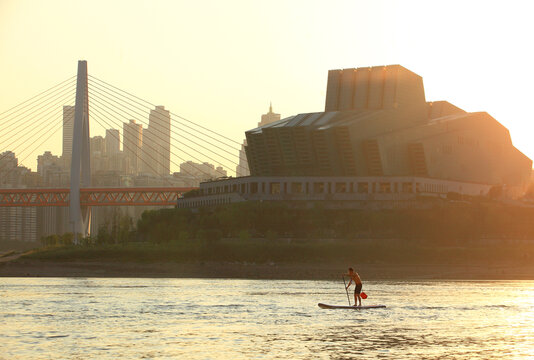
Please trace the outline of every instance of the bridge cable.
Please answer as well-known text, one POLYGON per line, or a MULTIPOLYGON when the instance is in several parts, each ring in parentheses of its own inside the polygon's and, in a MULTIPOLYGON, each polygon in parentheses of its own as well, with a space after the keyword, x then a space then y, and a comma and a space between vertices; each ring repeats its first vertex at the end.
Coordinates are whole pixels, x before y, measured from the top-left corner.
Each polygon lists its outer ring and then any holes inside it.
MULTIPOLYGON (((207 148, 193 141, 194 140, 186 139, 196 145, 201 147, 211 152, 216 154, 235 165, 239 165, 239 164, 229 159, 224 157, 213 150, 207 148)), ((207 143, 212 146, 233 156, 238 156, 212 143, 207 143)), ((178 128, 176 125, 175 127, 183 132, 196 138, 200 140, 204 140, 199 137, 185 130, 178 128)), ((160 113, 156 112, 156 115, 152 115, 160 119, 164 118, 160 113)), ((102 91, 120 101, 117 97, 104 90, 102 91)), ((174 138, 173 139, 177 142, 189 147, 189 146, 182 142, 174 138)), ((172 130, 172 121, 171 123, 171 127, 170 131, 178 136, 179 134, 172 130)), ((142 117, 147 116, 144 114, 142 115, 135 111, 133 112, 142 117)), ((105 96, 96 90, 97 89, 93 87, 96 93, 105 96)), ((129 104, 127 104, 131 106, 120 105, 127 108, 133 107, 129 104)), ((138 107, 132 106, 141 111, 145 111, 138 107)), ((99 85, 93 81, 92 84, 99 85)), ((102 90, 99 86, 98 90, 102 90)), ((119 103, 118 101, 114 101, 115 103, 119 103)), ((145 122, 142 123, 146 124, 145 122)), ((216 160, 211 159, 214 161, 216 160)), ((153 110, 153 109, 147 108, 153 110)), ((140 105, 143 106, 145 105, 140 105)), ((170 115, 170 110, 169 113, 170 115)), ((215 161, 218 162, 220 161, 215 161)))
MULTIPOLYGON (((0 116, 4 115, 5 113, 10 111, 18 107, 35 98, 40 96, 53 89, 70 80, 71 80, 77 76, 75 75, 65 80, 38 94, 13 107, 9 109, 4 111, 5 112, 0 113, 0 116)), ((21 109, 27 106, 27 105, 21 108, 21 109)), ((20 110, 15 111, 16 112, 20 110)))
MULTIPOLYGON (((171 147, 170 140, 164 139, 163 136, 159 136, 155 134, 158 139, 167 144, 171 147)), ((191 147, 179 140, 171 136, 170 138, 183 145, 190 149, 195 150, 195 149, 191 147)), ((109 104, 109 103, 98 96, 98 91, 93 92, 94 98, 99 99, 97 100, 103 101, 109 104)), ((189 156, 194 158, 198 161, 203 161, 181 149, 178 151, 180 151, 189 156)), ((217 163, 220 163, 220 161, 214 159, 207 155, 200 153, 200 154, 217 163)), ((219 155, 222 158, 236 165, 236 163, 230 160, 223 156, 219 155)), ((153 127, 157 130, 164 135, 167 135, 158 127, 153 127)), ((137 112, 133 112, 137 115, 132 117, 142 116, 146 116, 146 114, 142 115, 137 112)), ((121 114, 121 116, 127 120, 130 119, 126 116, 121 114)), ((206 148, 201 145, 197 143, 192 141, 194 143, 203 148, 206 148)), ((172 154, 179 157, 177 154, 171 151, 172 154)), ((144 125, 147 122, 142 121, 140 122, 144 125)), ((131 119, 132 114, 127 112, 131 119)), ((213 150, 207 150, 215 153, 213 150)), ((222 175, 226 175, 220 172, 218 172, 222 175)), ((119 103, 120 106, 126 107, 124 106, 119 103)), ((159 116, 158 118, 160 119, 163 117, 159 116)), ((114 109, 113 112, 117 113, 114 109)))
MULTIPOLYGON (((58 128, 53 131, 49 130, 44 134, 49 133, 51 134, 47 137, 40 143, 25 157, 21 160, 19 160, 20 164, 24 165, 23 164, 23 162, 40 147, 54 135, 58 132, 57 131, 61 129, 63 124, 63 121, 61 121, 60 120, 58 128)), ((19 165, 6 173, 4 178, 2 178, 2 182, 5 182, 4 181, 10 173, 19 167, 21 166, 19 165)), ((0 172, 1 172, 3 168, 4 167, 0 168, 0 172)), ((27 149, 25 149, 21 152, 23 152, 27 149)))
MULTIPOLYGON (((1 120, 6 120, 3 127, 4 130, 16 124, 16 120, 20 121, 26 118, 30 115, 35 113, 35 110, 26 116, 20 117, 29 111, 41 105, 40 109, 41 108, 49 104, 51 101, 44 105, 42 105, 44 102, 52 98, 52 99, 62 95, 68 91, 72 92, 72 88, 74 84, 74 82, 69 83, 71 84, 67 84, 69 87, 65 89, 65 86, 57 90, 53 93, 48 94, 47 97, 43 97, 42 99, 46 99, 39 102, 36 101, 27 105, 28 106, 34 104, 35 105, 18 114, 10 119, 4 118, 1 120)), ((2 134, 6 136, 6 133, 2 134)))
MULTIPOLYGON (((147 146, 153 149, 158 154, 163 156, 166 154, 161 154, 158 150, 147 144, 143 144, 140 148, 142 154, 146 153, 146 150, 142 147, 147 146)), ((185 160, 181 157, 172 151, 170 151, 170 154, 174 155, 176 157, 185 162, 185 160)), ((202 161, 200 160, 199 160, 193 156, 182 150, 181 151, 185 154, 194 158, 198 161, 202 161)), ((173 161, 170 158, 169 161, 174 165, 179 167, 179 164, 177 164, 173 161)), ((211 174, 205 172, 199 169, 198 170, 202 172, 206 175, 210 175, 211 177, 211 174)), ((165 164, 158 163, 158 165, 165 167, 165 164)), ((225 174, 217 170, 221 175, 225 175, 225 174)), ((105 110, 107 114, 111 115, 112 116, 107 110, 105 110)), ((116 122, 112 125, 117 126, 116 122)), ((120 120, 118 119, 114 116, 119 122, 120 120)), ((94 99, 92 103, 95 103, 94 99)), ((100 109, 98 106, 96 107, 100 109)), ((123 123, 121 122, 121 124, 125 124, 123 123)))
MULTIPOLYGON (((45 118, 39 126, 39 127, 35 128, 34 134, 33 134, 28 137, 29 136, 27 134, 23 134, 18 138, 12 141, 8 146, 10 146, 15 142, 16 142, 22 138, 20 137, 26 137, 30 140, 32 140, 33 137, 38 136, 40 139, 43 135, 43 131, 46 127, 50 125, 47 121, 61 114, 61 112, 58 112, 56 108, 49 117, 45 118)), ((23 149, 24 150, 18 151, 16 150, 18 149, 13 149, 12 153, 18 153, 19 156, 25 152, 29 147, 35 143, 36 142, 26 140, 25 143, 29 143, 30 144, 23 149)), ((5 156, 5 155, 0 158, 1 161, 5 156)), ((50 123, 53 124, 55 123, 50 123)), ((12 150, 7 150, 10 151, 12 150)))
MULTIPOLYGON (((125 124, 120 122, 117 117, 111 114, 106 110, 101 108, 97 105, 96 108, 97 109, 104 111, 110 116, 111 116, 116 119, 121 123, 119 124, 125 124)), ((103 114, 99 111, 96 112, 101 116, 105 116, 108 120, 112 121, 109 117, 103 114)), ((197 170, 198 170, 206 175, 212 176, 210 175, 212 174, 207 173, 202 170, 197 168, 197 170)), ((136 145, 136 146, 142 153, 144 152, 143 148, 136 145)), ((165 164, 160 164, 162 163, 155 161, 161 166, 165 167, 165 164)), ((177 166, 179 165, 169 159, 172 163, 172 164, 177 166)), ((184 161, 181 157, 175 154, 172 155, 174 155, 180 159, 184 161)), ((188 173, 188 175, 195 177, 192 173, 188 173)), ((117 126, 117 124, 115 123, 111 125, 117 126)), ((153 146, 148 146, 151 148, 154 150, 153 146)), ((106 123, 109 127, 109 123, 106 122, 106 123)), ((141 159, 144 163, 144 159, 141 158, 141 159)), ((157 150, 156 153, 160 154, 157 150)), ((96 102, 96 105, 100 103, 96 102)), ((123 144, 124 146, 124 142, 120 142, 123 144)), ((187 171, 183 171, 185 172, 187 173, 187 171)))
MULTIPOLYGON (((72 93, 67 93, 60 98, 55 100, 54 104, 50 105, 46 108, 42 108, 35 111, 36 112, 42 109, 44 109, 34 116, 34 118, 38 117, 40 119, 35 122, 28 121, 24 123, 19 124, 16 128, 13 128, 10 132, 14 130, 19 130, 16 134, 11 137, 11 139, 18 134, 22 134, 22 136, 29 136, 24 132, 29 128, 35 132, 40 124, 50 119, 50 117, 46 118, 45 117, 52 112, 57 112, 59 105, 65 102, 72 97, 72 93)), ((8 148, 12 145, 13 141, 9 145, 5 146, 4 144, 3 148, 8 148)), ((29 119, 33 121, 33 118, 29 119)))
MULTIPOLYGON (((191 142, 221 157, 226 159, 226 160, 231 162, 236 165, 238 165, 237 163, 224 157, 218 153, 199 144, 190 139, 185 139, 191 142)), ((176 134, 172 127, 176 128, 182 132, 192 136, 203 141, 200 137, 180 128, 171 122, 171 126, 170 131, 176 134)), ((180 124, 194 131, 198 132, 204 136, 208 137, 216 141, 221 142, 221 141, 201 132, 200 131, 182 123, 178 122, 180 124)), ((101 90, 117 99, 117 97, 107 91, 101 89, 99 84, 97 82, 91 81, 91 85, 99 86, 97 90, 101 90)), ((212 143, 208 143, 212 146, 233 156, 239 156, 234 154, 212 143)), ((120 105, 127 108, 135 107, 137 110, 140 107, 132 106, 132 104, 128 104, 128 106, 120 105)), ((119 96, 125 97, 128 101, 132 101, 132 100, 122 94, 118 93, 119 96)), ((143 107, 150 110, 154 110, 146 106, 147 105, 140 104, 143 107)), ((161 114, 156 115, 158 119, 162 119, 161 114)), ((178 141, 176 138, 175 140, 186 146, 186 143, 178 141)), ((101 94, 100 93, 93 87, 97 93, 101 94)), ((238 151, 238 150, 232 147, 233 150, 238 151)), ((229 146, 228 144, 223 143, 224 145, 229 146)), ((140 103, 133 101, 135 103, 139 104, 140 103)), ((112 92, 114 90, 108 89, 112 92)), ((169 110, 169 114, 173 114, 170 112, 169 110)), ((142 115, 143 117, 147 115, 142 115)), ((176 119, 176 116, 173 117, 176 119)))
MULTIPOLYGON (((31 116, 34 118, 46 111, 45 110, 38 112, 47 106, 50 106, 45 109, 48 109, 53 106, 57 106, 58 102, 57 99, 61 100, 65 98, 65 93, 68 96, 72 96, 72 89, 65 89, 65 90, 55 95, 55 97, 44 105, 23 117, 18 120, 24 120, 31 116), (53 103, 53 105, 49 104, 53 103)), ((27 129, 30 126, 35 125, 30 122, 22 123, 18 125, 5 132, 0 135, 0 138, 7 136, 12 132, 22 126, 26 124, 26 126, 23 130, 27 129)))
MULTIPOLYGON (((46 127, 46 122, 56 116, 59 115, 57 107, 58 104, 64 103, 73 96, 72 93, 64 96, 60 99, 53 104, 55 105, 49 106, 46 110, 39 113, 40 114, 47 113, 39 119, 40 120, 35 123, 28 122, 25 127, 18 132, 20 136, 12 140, 8 145, 4 147, 7 151, 11 151, 16 152, 17 149, 9 149, 14 143, 18 142, 21 138, 25 137, 26 138, 25 142, 28 142, 36 135, 42 136, 41 135, 42 128, 46 127), (30 135, 25 132, 25 130, 30 127, 32 127, 30 135), (44 123, 44 127, 42 126, 44 123)), ((27 149, 27 146, 23 151, 19 152, 19 155, 27 149)), ((6 155, 0 157, 1 161, 6 155)))
MULTIPOLYGON (((153 171, 155 175, 159 176, 162 180, 166 181, 170 186, 174 186, 173 185, 168 179, 157 173, 157 171, 153 168, 151 164, 146 161, 142 157, 138 157, 138 160, 142 161, 143 163, 153 171)), ((99 125, 105 128, 99 120, 99 119, 103 122, 109 127, 110 125, 107 121, 103 120, 99 117, 96 117, 94 114, 95 111, 99 114, 99 116, 105 117, 106 119, 110 120, 106 115, 102 114, 99 110, 93 110, 93 115, 91 115, 91 118, 95 120, 99 125)), ((114 138, 117 138, 124 148, 128 150, 131 150, 130 146, 128 146, 125 142, 120 140, 120 136, 118 137, 113 133, 111 133, 114 138)), ((158 165, 162 165, 163 166, 164 165, 160 163, 150 155, 150 156, 158 165)), ((141 148, 136 145, 137 149, 143 149, 141 148)))
MULTIPOLYGON (((144 163, 143 155, 149 153, 146 150, 145 146, 149 147, 153 150, 159 155, 162 155, 165 156, 156 149, 155 148, 148 144, 143 144, 141 147, 137 146, 140 149, 141 155, 140 159, 142 159, 144 163)), ((194 167, 199 171, 205 175, 206 175, 211 178, 213 175, 204 171, 204 170, 200 169, 195 165, 191 165, 194 167)), ((181 157, 173 152, 169 152, 173 155, 183 161, 186 162, 186 160, 181 157)), ((180 167, 180 165, 176 163, 172 160, 169 158, 170 163, 178 167, 180 167)), ((220 174, 224 176, 225 174, 220 171, 221 170, 214 169, 215 172, 216 170, 220 174)), ((167 164, 162 164, 159 162, 156 164, 160 165, 165 168, 167 164)), ((196 176, 184 170, 187 174, 196 177, 196 176)), ((157 173, 160 177, 162 175, 158 173, 157 173)), ((184 152, 187 155, 192 156, 188 154, 184 152)), ((115 125, 117 124, 112 124, 115 125)))
MULTIPOLYGON (((95 110, 99 115, 100 116, 105 117, 107 120, 112 121, 109 117, 101 112, 102 111, 111 116, 114 117, 114 116, 110 114, 107 110, 102 109, 98 106, 97 105, 95 110)), ((137 159, 140 160, 154 171, 154 174, 160 176, 158 177, 165 178, 149 165, 142 156, 137 159)), ((157 164, 165 168, 165 164, 163 164, 150 155, 150 153, 146 152, 145 152, 145 154, 149 155, 156 163, 157 164)), ((125 141, 121 141, 119 136, 118 140, 121 144, 129 150, 131 150, 132 149, 123 142, 125 141)), ((143 152, 143 148, 137 145, 134 146, 141 152, 143 152)), ((109 122, 104 121, 104 123, 108 126, 110 126, 109 122)), ((148 146, 153 150, 155 150, 152 146, 148 146)), ((99 125, 103 126, 102 125, 99 121, 97 121, 99 125)), ((173 165, 178 165, 172 161, 173 165)), ((116 123, 111 124, 116 126, 116 123)), ((157 150, 156 153, 160 154, 161 155, 157 150)), ((191 174, 187 174, 192 176, 194 176, 191 174)), ((113 136, 116 138, 115 134, 113 136)))
MULTIPOLYGON (((103 116, 107 119, 111 121, 111 119, 107 116, 98 111, 99 110, 105 111, 107 114, 113 117, 118 120, 115 116, 111 115, 107 110, 103 109, 102 109, 97 105, 96 108, 96 112, 101 116, 103 116)), ((148 152, 144 152, 142 147, 135 145, 140 151, 143 155, 143 153, 148 155, 154 160, 155 160, 157 164, 163 166, 161 167, 165 167, 165 164, 162 164, 152 157, 148 152)), ((149 166, 154 172, 154 174, 161 176, 161 174, 158 174, 141 156, 139 159, 149 166)), ((197 170, 198 170, 206 175, 211 176, 211 174, 207 173, 206 172, 202 170, 197 168, 197 170)), ((194 177, 195 178, 197 177, 187 171, 183 171, 185 172, 189 175, 194 177)), ((176 166, 180 166, 177 164, 173 161, 169 159, 172 164, 176 166)), ((151 148, 152 150, 156 150, 153 147, 147 144, 147 146, 151 148)), ((173 153, 175 156, 184 161, 181 157, 173 153)), ((109 123, 106 122, 107 126, 110 126, 109 123)), ((122 140, 123 147, 124 146, 126 146, 122 140)), ((161 155, 157 150, 155 152, 161 155)), ((94 100, 93 103, 93 107, 95 107, 94 104, 94 100)), ((99 104, 97 100, 96 104, 97 104, 99 104)), ((117 125, 115 122, 113 125, 117 125)), ((130 150, 128 146, 127 148, 130 150)), ((99 123, 101 126, 100 122, 99 123)))
MULTIPOLYGON (((160 176, 161 179, 165 181, 171 186, 173 185, 169 180, 165 178, 158 174, 157 173, 150 163, 146 162, 143 158, 139 158, 137 159, 141 161, 146 165, 152 170, 153 170, 155 174, 160 176)), ((100 118, 95 116, 93 110, 93 115, 91 115, 91 118, 96 121, 99 125, 105 128, 100 121, 104 122, 108 127, 109 125, 110 124, 100 118)), ((119 135, 118 139, 121 145, 122 144, 124 149, 131 150, 131 149, 127 144, 120 140, 120 136, 119 135)), ((98 110, 95 110, 99 115, 107 118, 106 116, 101 114, 98 110)), ((114 138, 117 138, 115 134, 113 133, 112 132, 114 138)), ((152 156, 151 159, 155 160, 152 156)))
MULTIPOLYGON (((227 137, 207 128, 204 127, 186 118, 176 114, 169 112, 179 118, 203 129, 227 140, 238 145, 242 145, 240 143, 227 137)), ((127 94, 137 99, 149 104, 153 107, 157 106, 153 104, 132 94, 127 92, 108 83, 91 75, 87 75, 90 77, 107 85, 111 87, 127 94)), ((224 143, 220 140, 215 139, 215 140, 220 142, 226 145, 227 146, 231 146, 229 145, 224 143)))

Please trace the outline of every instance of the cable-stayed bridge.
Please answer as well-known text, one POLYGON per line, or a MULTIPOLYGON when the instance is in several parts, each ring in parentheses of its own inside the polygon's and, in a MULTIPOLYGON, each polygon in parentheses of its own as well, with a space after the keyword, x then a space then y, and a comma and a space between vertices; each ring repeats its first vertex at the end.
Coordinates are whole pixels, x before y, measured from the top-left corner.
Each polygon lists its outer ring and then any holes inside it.
POLYGON ((91 206, 167 206, 176 204, 176 200, 194 186, 176 186, 169 176, 171 165, 192 178, 200 176, 207 178, 227 176, 222 167, 207 170, 199 165, 209 161, 229 169, 239 167, 239 149, 241 144, 210 129, 151 103, 87 73, 87 61, 78 61, 78 74, 0 114, 0 207, 32 207, 69 206, 69 220, 75 234, 88 235, 91 218, 91 206), (123 140, 117 131, 106 132, 106 141, 110 135, 117 153, 122 145, 123 158, 115 167, 134 173, 146 172, 159 177, 163 186, 123 187, 94 187, 91 183, 90 121, 104 129, 123 129, 123 140), (63 158, 70 162, 70 187, 33 187, 17 188, 9 180, 17 166, 8 160, 16 153, 21 164, 45 146, 63 128, 63 158), (147 125, 146 138, 142 139, 143 125, 147 125), (190 163, 183 169, 177 162, 190 163))

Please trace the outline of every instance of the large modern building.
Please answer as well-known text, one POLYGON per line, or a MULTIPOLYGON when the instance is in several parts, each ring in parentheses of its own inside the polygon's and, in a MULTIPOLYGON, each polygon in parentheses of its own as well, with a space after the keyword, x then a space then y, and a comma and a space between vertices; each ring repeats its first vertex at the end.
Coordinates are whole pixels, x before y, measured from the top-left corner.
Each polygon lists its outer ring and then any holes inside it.
MULTIPOLYGON (((492 188, 497 188, 506 197, 515 198, 522 195, 530 181, 532 161, 513 146, 508 130, 486 112, 467 112, 445 101, 426 102, 422 77, 399 65, 329 70, 325 112, 299 114, 247 131, 246 153, 251 176, 234 189, 246 197, 246 191, 267 195, 277 193, 286 194, 285 198, 291 198, 291 193, 325 193, 325 199, 336 193, 361 192, 366 198, 372 198, 374 193, 416 193, 427 192, 443 196, 452 191, 472 195, 484 195, 492 188), (314 190, 314 182, 323 183, 314 190)), ((215 192, 234 188, 233 184, 201 184, 200 194, 208 197, 208 188, 216 187, 215 192)))
POLYGON ((247 156, 252 175, 261 176, 416 176, 524 188, 529 182, 533 162, 513 146, 508 130, 486 112, 469 113, 445 101, 426 102, 422 78, 399 65, 366 68, 335 70, 329 71, 325 112, 300 114, 247 132, 247 156))

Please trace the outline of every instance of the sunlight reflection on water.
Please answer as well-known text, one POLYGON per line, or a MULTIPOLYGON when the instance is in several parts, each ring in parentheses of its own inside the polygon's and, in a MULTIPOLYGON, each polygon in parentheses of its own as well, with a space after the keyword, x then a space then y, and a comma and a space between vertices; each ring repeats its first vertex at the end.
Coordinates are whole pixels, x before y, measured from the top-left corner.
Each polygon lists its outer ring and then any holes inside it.
POLYGON ((347 299, 342 282, 304 281, 197 279, 142 279, 0 278, 1 358, 14 359, 82 358, 86 359, 147 358, 230 359, 269 358, 306 359, 314 358, 342 359, 355 357, 416 359, 427 358, 464 359, 485 359, 496 358, 531 359, 534 355, 534 282, 524 281, 415 281, 388 281, 366 282, 363 287, 369 297, 364 304, 387 304, 387 309, 361 310, 323 310, 316 306, 318 302, 346 305, 347 299))

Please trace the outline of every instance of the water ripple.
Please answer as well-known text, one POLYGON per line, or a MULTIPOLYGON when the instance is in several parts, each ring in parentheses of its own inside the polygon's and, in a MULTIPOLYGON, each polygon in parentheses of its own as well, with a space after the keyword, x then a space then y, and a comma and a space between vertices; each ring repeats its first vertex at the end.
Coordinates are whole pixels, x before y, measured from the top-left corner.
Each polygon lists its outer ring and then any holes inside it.
POLYGON ((0 342, 2 349, 0 358, 13 359, 108 359, 125 358, 248 359, 253 358, 312 359, 390 359, 530 359, 532 354, 534 311, 534 282, 473 282, 400 281, 366 282, 365 289, 369 296, 366 304, 387 304, 387 309, 362 311, 326 310, 317 307, 318 302, 347 304, 346 293, 339 281, 262 281, 219 279, 148 279, 4 278, 0 281, 2 301, 0 342))

